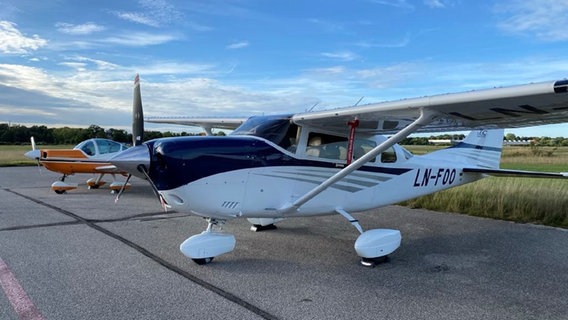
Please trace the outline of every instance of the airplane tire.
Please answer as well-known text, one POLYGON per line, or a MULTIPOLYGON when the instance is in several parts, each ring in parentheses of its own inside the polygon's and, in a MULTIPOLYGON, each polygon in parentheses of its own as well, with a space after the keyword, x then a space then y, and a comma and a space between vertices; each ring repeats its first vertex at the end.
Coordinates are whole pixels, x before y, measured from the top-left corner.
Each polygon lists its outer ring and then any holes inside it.
POLYGON ((360 262, 362 266, 370 268, 373 268, 379 264, 385 263, 390 261, 390 259, 387 254, 387 256, 378 257, 374 258, 361 258, 361 260, 360 262))
POLYGON ((196 264, 200 265, 204 265, 210 263, 214 258, 215 257, 211 257, 207 258, 192 259, 196 264))
POLYGON ((53 191, 57 194, 63 194, 67 191, 65 190, 55 190, 53 191))

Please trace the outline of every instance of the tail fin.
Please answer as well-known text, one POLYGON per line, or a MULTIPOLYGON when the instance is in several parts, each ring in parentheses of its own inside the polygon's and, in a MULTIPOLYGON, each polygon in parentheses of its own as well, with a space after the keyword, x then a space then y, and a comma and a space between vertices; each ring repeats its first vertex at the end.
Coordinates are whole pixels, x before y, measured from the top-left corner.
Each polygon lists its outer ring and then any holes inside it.
POLYGON ((443 155, 446 159, 450 157, 455 161, 462 161, 473 168, 499 168, 504 133, 504 129, 493 129, 491 130, 479 130, 471 131, 467 137, 460 143, 447 149, 441 150, 430 154, 433 158, 438 157, 443 155))
POLYGON ((141 145, 143 141, 144 128, 144 124, 143 111, 141 97, 139 78, 138 73, 135 77, 134 82, 133 105, 132 135, 133 137, 133 146, 141 145))

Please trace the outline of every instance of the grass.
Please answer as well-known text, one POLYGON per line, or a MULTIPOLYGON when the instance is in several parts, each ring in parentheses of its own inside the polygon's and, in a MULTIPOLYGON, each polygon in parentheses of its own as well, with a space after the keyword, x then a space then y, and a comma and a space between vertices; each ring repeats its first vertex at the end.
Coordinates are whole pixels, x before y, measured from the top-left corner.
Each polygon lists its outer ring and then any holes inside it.
MULTIPOLYGON (((460 213, 497 219, 507 220, 524 223, 531 223, 568 228, 568 181, 557 179, 513 178, 504 178, 491 177, 466 185, 422 197, 407 201, 400 204, 413 208, 421 208, 439 211, 460 213)), ((527 147, 504 147, 501 162, 501 168, 521 170, 559 172, 568 172, 568 147, 541 147, 536 149, 527 147)), ((419 152, 425 150, 424 146, 420 146, 419 152)), ((412 145, 409 150, 414 151, 412 145)))
MULTIPOLYGON (((0 145, 0 167, 17 166, 24 166, 37 165, 37 161, 29 159, 24 156, 24 153, 31 150, 31 145, 0 145)), ((59 149, 72 148, 75 146, 69 145, 41 145, 36 148, 43 149, 59 149)))
MULTIPOLYGON (((568 181, 555 179, 505 178, 490 177, 477 182, 404 202, 400 204, 413 208, 420 208, 448 212, 462 213, 477 216, 527 223, 531 223, 568 228, 568 181)), ((559 172, 568 172, 568 147, 541 147, 537 148, 521 147, 504 147, 501 163, 501 168, 523 170, 559 172)), ((22 155, 31 149, 29 145, 16 146, 10 145, 0 145, 0 166, 36 165, 35 161, 26 158, 22 155)), ((443 148, 436 146, 407 146, 409 150, 416 154, 422 154, 443 148)), ((72 148, 73 146, 64 145, 52 146, 45 145, 38 148, 72 148)))

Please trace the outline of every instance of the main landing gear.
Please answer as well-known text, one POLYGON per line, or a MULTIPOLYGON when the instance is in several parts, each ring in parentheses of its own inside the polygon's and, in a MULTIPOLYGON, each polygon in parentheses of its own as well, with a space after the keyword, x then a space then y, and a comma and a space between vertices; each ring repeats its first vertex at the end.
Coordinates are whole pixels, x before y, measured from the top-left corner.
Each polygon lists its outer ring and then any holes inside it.
POLYGON ((79 185, 75 183, 66 183, 65 180, 67 176, 65 173, 60 179, 59 181, 54 182, 51 186, 51 188, 55 193, 60 194, 64 194, 66 191, 76 189, 79 185))
POLYGON ((356 252, 361 258, 361 264, 366 267, 374 267, 380 263, 386 262, 389 260, 388 255, 396 250, 401 245, 401 235, 399 230, 387 229, 373 229, 364 231, 357 220, 352 217, 349 213, 341 209, 337 209, 336 211, 348 220, 360 233, 354 245, 356 252))
MULTIPOLYGON (((60 179, 60 180, 55 182, 51 185, 51 189, 58 194, 63 194, 67 192, 65 191, 72 190, 78 188, 78 184, 65 182, 68 175, 64 174, 60 179)), ((129 189, 131 185, 127 182, 122 182, 116 181, 115 174, 112 174, 113 182, 109 186, 111 193, 115 193, 122 189, 129 189)), ((95 178, 90 178, 86 183, 89 189, 98 189, 102 186, 106 184, 106 182, 101 180, 105 174, 99 174, 99 176, 95 178)))
POLYGON ((235 249, 236 241, 234 235, 222 232, 222 225, 227 221, 225 220, 213 218, 207 218, 208 226, 206 230, 200 234, 192 236, 184 241, 180 246, 180 251, 186 256, 190 258, 197 264, 202 265, 209 263, 217 256, 230 252, 235 249))
MULTIPOLYGON (((100 174, 97 178, 91 178, 88 180, 87 181, 88 189, 98 189, 98 188, 106 183, 105 181, 102 181, 104 174, 100 174)), ((114 179, 114 174, 113 177, 114 179)))
POLYGON ((250 229, 254 232, 258 232, 277 229, 276 223, 285 219, 281 218, 249 218, 247 219, 252 225, 250 229))

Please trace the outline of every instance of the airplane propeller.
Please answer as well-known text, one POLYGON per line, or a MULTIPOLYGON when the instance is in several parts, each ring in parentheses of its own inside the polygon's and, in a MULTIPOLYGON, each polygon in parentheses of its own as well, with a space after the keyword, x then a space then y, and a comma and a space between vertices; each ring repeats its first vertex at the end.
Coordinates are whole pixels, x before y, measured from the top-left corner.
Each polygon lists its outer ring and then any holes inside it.
MULTIPOLYGON (((127 149, 109 160, 112 164, 118 168, 119 170, 129 172, 127 179, 127 183, 133 174, 134 175, 149 182, 154 193, 160 202, 163 208, 167 211, 168 205, 158 191, 157 187, 149 175, 150 157, 150 152, 148 146, 144 144, 127 149)), ((122 187, 115 200, 116 203, 123 192, 122 187)))
POLYGON ((116 198, 115 199, 115 203, 117 203, 125 189, 132 175, 130 174, 129 173, 125 182, 121 187, 118 193, 116 198))
POLYGON ((41 164, 39 159, 40 157, 40 150, 36 149, 35 137, 34 139, 33 135, 30 139, 32 148, 33 149, 29 151, 24 154, 24 156, 30 159, 36 160, 37 162, 38 170, 40 174, 42 173, 41 168, 41 164))
POLYGON ((141 164, 136 168, 145 175, 146 179, 150 184, 154 193, 157 197, 163 209, 167 212, 167 208, 168 208, 167 204, 164 199, 159 192, 155 184, 150 177, 146 168, 144 165, 141 164))

